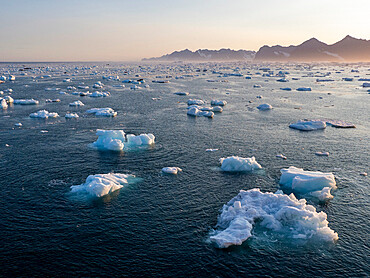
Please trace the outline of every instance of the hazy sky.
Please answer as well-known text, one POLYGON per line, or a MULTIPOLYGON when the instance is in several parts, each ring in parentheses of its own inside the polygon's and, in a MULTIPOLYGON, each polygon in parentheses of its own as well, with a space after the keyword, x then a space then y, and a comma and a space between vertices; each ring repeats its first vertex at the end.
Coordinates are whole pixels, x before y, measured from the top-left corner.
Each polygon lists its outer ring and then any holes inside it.
POLYGON ((160 56, 173 51, 187 48, 193 50, 201 48, 216 49, 223 48, 255 50, 266 44, 271 45, 278 44, 283 45, 298 44, 309 38, 314 37, 327 43, 334 43, 348 34, 358 38, 370 39, 370 0, 354 0, 350 1, 336 0, 198 0, 159 0, 155 1, 135 0, 6 0, 0 0, 0 61, 123 61, 138 60, 144 57, 160 56))

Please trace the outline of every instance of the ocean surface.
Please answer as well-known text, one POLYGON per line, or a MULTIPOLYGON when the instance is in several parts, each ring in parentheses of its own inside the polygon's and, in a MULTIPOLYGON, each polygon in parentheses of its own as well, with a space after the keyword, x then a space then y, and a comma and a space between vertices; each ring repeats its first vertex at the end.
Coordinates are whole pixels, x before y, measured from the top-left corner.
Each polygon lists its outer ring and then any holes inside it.
POLYGON ((125 277, 368 277, 370 273, 369 258, 370 197, 369 178, 359 173, 369 172, 370 95, 358 79, 370 77, 370 65, 307 65, 280 64, 260 65, 241 63, 168 64, 70 63, 2 63, 0 67, 0 76, 15 75, 15 80, 0 84, 1 97, 8 95, 15 99, 37 99, 39 105, 11 105, 0 112, 0 221, 1 233, 0 256, 0 277, 94 277, 98 276, 125 277), (273 232, 254 227, 252 236, 241 245, 220 249, 209 241, 210 232, 215 229, 221 208, 242 190, 259 188, 264 192, 276 192, 279 188, 280 169, 294 166, 309 170, 334 173, 338 189, 332 192, 334 199, 324 202, 306 199, 318 211, 325 211, 331 229, 338 233, 338 242, 303 242, 286 237, 276 237, 273 232), (96 129, 120 129, 133 134, 154 133, 156 144, 150 147, 118 152, 96 150, 87 146, 97 140, 96 129), (135 174, 138 181, 101 198, 81 198, 71 193, 70 186, 84 183, 88 175, 111 173, 135 174), (219 158, 231 156, 256 157, 264 170, 257 173, 225 173, 220 170, 219 158), (214 118, 187 116, 187 102, 189 98, 209 101, 216 99, 228 101, 222 113, 215 113, 214 118), (302 119, 324 119, 341 120, 355 124, 356 128, 336 128, 329 126, 323 130, 307 132, 291 129, 288 125, 302 119), (116 117, 98 117, 84 112, 93 107, 99 108, 110 107, 118 113, 116 117), (43 109, 59 113, 58 119, 30 119, 29 114, 43 109), (72 91, 109 91, 111 96, 96 98, 73 95, 72 91), (178 166, 184 170, 176 175, 162 175, 161 168, 169 166, 178 166), (136 80, 142 77, 147 83, 136 85, 141 89, 131 89, 132 84, 121 82, 126 79, 136 80), (278 71, 286 71, 289 82, 276 82, 278 71), (264 103, 272 104, 273 110, 260 112, 256 107, 264 103), (80 118, 67 120, 63 117, 68 112, 77 112, 80 118), (74 109, 67 104, 80 99, 85 105, 74 109), (92 89, 97 80, 104 84, 103 89, 92 89), (320 150, 331 154, 327 157, 314 155, 320 150), (295 91, 300 87, 311 87, 311 92, 295 91), (177 96, 174 92, 189 92, 189 96, 177 96), (153 83, 152 80, 169 80, 171 83, 153 83), (62 101, 49 103, 44 100, 57 98, 62 101), (277 158, 276 154, 285 154, 286 160, 277 158), (282 91, 282 87, 290 87, 293 91, 282 91), (334 81, 317 82, 318 78, 334 81), (206 152, 210 147, 219 151, 206 152), (229 76, 237 72, 244 76, 229 76), (77 89, 83 85, 90 89, 77 89), (72 82, 62 82, 69 77, 72 82), (67 86, 77 87, 68 91, 67 86), (346 77, 354 80, 342 81, 346 77), (124 84, 125 88, 114 87, 124 84))

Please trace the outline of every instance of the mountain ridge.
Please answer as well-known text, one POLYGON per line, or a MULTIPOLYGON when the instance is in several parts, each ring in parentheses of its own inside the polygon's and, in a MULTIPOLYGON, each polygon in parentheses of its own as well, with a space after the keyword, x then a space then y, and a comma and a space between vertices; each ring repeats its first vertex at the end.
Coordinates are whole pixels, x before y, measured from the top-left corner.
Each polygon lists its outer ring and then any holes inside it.
POLYGON ((314 37, 307 40, 298 45, 283 46, 279 45, 270 46, 266 45, 262 46, 258 51, 244 50, 243 49, 237 50, 228 49, 224 48, 217 50, 199 49, 194 52, 188 49, 173 52, 159 57, 144 59, 142 61, 219 61, 259 61, 282 62, 370 62, 370 40, 362 39, 358 39, 348 35, 339 41, 332 44, 327 44, 319 40, 314 37))

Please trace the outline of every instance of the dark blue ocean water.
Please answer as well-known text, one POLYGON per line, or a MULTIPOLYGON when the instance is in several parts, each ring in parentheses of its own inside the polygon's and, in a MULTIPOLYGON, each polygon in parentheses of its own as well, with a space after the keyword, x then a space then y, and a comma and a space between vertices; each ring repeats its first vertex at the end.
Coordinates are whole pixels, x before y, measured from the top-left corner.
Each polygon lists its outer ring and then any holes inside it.
POLYGON ((28 76, 19 76, 21 64, 0 64, 1 74, 13 73, 17 81, 0 84, 0 92, 11 87, 13 99, 34 98, 41 102, 36 106, 13 105, 0 113, 0 221, 1 233, 0 256, 0 277, 68 277, 72 276, 149 277, 283 277, 290 276, 313 277, 369 277, 369 178, 359 174, 369 171, 370 96, 357 80, 370 76, 369 65, 320 65, 312 68, 283 65, 269 66, 277 72, 279 68, 290 71, 288 78, 297 77, 301 80, 279 83, 276 78, 257 76, 259 65, 237 64, 166 65, 80 64, 55 63, 51 64, 29 64, 28 76), (280 169, 293 166, 335 174, 338 188, 333 194, 335 198, 323 204, 308 200, 318 210, 327 213, 330 228, 339 234, 337 243, 304 244, 288 240, 278 241, 257 228, 243 245, 219 250, 207 241, 210 231, 215 227, 220 209, 242 189, 258 188, 274 192, 279 189, 280 169), (69 193, 70 186, 83 183, 88 175, 111 172, 135 174, 141 180, 100 199, 80 200, 69 193), (96 151, 87 147, 96 139, 95 131, 99 129, 122 129, 127 133, 152 133, 157 137, 155 146, 146 150, 123 152, 96 151), (190 98, 219 99, 228 101, 223 113, 215 115, 213 119, 186 116, 186 101, 190 98), (255 157, 265 170, 257 174, 240 173, 230 174, 218 171, 218 158, 230 156, 255 157), (340 129, 329 127, 321 131, 305 132, 289 129, 287 125, 304 118, 324 118, 345 120, 356 124, 356 129, 340 129), (68 86, 86 85, 91 86, 101 80, 112 96, 103 99, 60 94, 56 91, 45 91, 45 88, 59 88, 64 92, 68 86), (141 75, 151 87, 132 91, 129 85, 121 89, 111 86, 122 82, 101 79, 110 75, 119 75, 121 80, 141 75), (111 107, 119 113, 116 118, 101 118, 85 114, 86 110, 95 107, 111 107), (60 119, 30 119, 28 115, 41 109, 59 113, 60 119), (232 72, 237 66, 243 74, 252 73, 251 81, 241 77, 220 77, 210 71, 232 72), (176 165, 184 170, 176 176, 161 175, 161 168, 176 165), (334 82, 317 83, 315 75, 331 72, 334 82), (255 109, 260 103, 270 103, 275 109, 264 112, 255 109), (64 120, 66 111, 79 113, 78 120, 64 120), (68 103, 79 99, 86 105, 80 108, 69 108, 68 103), (314 156, 316 151, 329 151, 330 157, 314 156), (155 84, 150 80, 169 79, 170 84, 155 84), (297 87, 312 87, 312 92, 296 92, 297 87), (179 91, 190 92, 188 97, 173 95, 179 91), (60 103, 44 103, 49 99, 61 98, 60 103), (275 158, 280 152, 287 156, 287 161, 275 158), (292 87, 292 92, 280 91, 279 87, 292 87), (355 77, 353 82, 340 81, 344 77, 355 77), (208 148, 219 148, 217 152, 204 152, 208 148), (207 79, 229 81, 207 83, 207 79), (73 82, 61 82, 69 76, 73 82), (19 128, 14 126, 18 121, 24 125, 19 128), (260 84, 263 88, 253 88, 253 84, 260 84), (360 73, 350 72, 357 67, 360 73), (183 80, 173 78, 186 75, 183 80), (51 77, 39 78, 48 73, 51 77))

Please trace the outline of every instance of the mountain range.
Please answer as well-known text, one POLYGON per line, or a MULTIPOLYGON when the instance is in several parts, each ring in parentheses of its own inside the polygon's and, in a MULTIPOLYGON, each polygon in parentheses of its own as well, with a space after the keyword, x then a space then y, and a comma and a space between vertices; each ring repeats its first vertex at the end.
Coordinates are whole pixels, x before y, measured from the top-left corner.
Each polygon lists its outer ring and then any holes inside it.
POLYGON ((285 62, 370 62, 370 40, 357 39, 348 35, 341 40, 333 44, 329 45, 314 38, 308 40, 297 46, 293 45, 287 47, 278 45, 272 46, 263 46, 258 51, 238 50, 224 49, 216 50, 200 49, 193 52, 187 49, 180 51, 176 51, 170 54, 155 58, 143 59, 143 61, 225 61, 262 61, 285 62))

